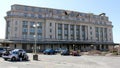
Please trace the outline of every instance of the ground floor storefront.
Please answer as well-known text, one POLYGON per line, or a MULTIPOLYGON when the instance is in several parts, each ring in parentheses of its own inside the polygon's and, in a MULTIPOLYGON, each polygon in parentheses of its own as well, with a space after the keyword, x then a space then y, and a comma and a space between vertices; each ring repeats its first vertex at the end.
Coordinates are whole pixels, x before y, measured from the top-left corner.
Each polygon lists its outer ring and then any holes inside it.
MULTIPOLYGON (((86 42, 79 42, 69 41, 71 42, 66 41, 62 42, 64 41, 56 41, 58 42, 54 41, 48 41, 50 42, 46 41, 41 41, 43 42, 37 42, 36 44, 36 48, 37 52, 40 52, 46 49, 50 49, 49 48, 56 50, 57 49, 63 49, 74 50, 78 50, 82 52, 84 52, 92 50, 93 50, 108 51, 113 49, 115 45, 116 44, 110 43, 100 43, 86 42)), ((33 42, 22 42, 24 41, 20 42, 22 41, 16 41, 18 42, 14 41, 10 42, 11 41, 7 42, 1 42, 1 45, 0 46, 3 47, 8 47, 12 49, 18 48, 19 49, 23 49, 29 52, 34 52, 35 48, 35 44, 33 40, 33 42)))

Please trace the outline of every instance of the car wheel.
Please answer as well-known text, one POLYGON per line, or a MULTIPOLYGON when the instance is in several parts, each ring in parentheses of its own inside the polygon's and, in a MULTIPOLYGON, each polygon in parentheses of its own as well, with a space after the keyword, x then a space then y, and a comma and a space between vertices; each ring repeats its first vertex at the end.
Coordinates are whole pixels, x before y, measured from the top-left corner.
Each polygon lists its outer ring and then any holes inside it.
POLYGON ((53 55, 52 51, 50 54, 51 55, 53 55))
POLYGON ((50 55, 49 51, 48 54, 49 55, 50 55))
POLYGON ((6 61, 9 59, 5 58, 3 59, 6 61))
POLYGON ((17 58, 13 57, 12 56, 11 61, 16 61, 16 59, 17 58))
POLYGON ((28 56, 26 56, 24 60, 27 61, 28 61, 28 56))

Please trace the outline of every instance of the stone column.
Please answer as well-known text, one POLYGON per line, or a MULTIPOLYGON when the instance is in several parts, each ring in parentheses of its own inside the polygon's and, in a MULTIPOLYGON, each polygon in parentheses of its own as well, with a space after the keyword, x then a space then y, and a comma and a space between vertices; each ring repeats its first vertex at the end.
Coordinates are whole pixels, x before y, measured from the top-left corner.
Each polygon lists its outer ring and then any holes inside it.
POLYGON ((76 40, 76 25, 74 25, 74 40, 76 40))
POLYGON ((70 34, 70 23, 68 26, 68 39, 70 40, 71 39, 70 34))
POLYGON ((56 35, 55 38, 58 39, 58 24, 56 22, 55 27, 55 31, 56 29, 55 34, 56 35))
POLYGON ((85 26, 85 40, 88 40, 88 26, 85 26))
POLYGON ((62 38, 64 41, 64 24, 62 24, 62 38))
POLYGON ((102 46, 104 45, 99 45, 100 50, 102 50, 102 46))
POLYGON ((27 46, 27 50, 30 50, 30 44, 25 45, 27 46))
POLYGON ((80 40, 82 40, 82 26, 80 24, 80 40))
POLYGON ((96 50, 96 46, 94 44, 93 49, 96 50))
POLYGON ((98 41, 100 41, 100 28, 98 26, 98 32, 99 36, 98 37, 98 41))

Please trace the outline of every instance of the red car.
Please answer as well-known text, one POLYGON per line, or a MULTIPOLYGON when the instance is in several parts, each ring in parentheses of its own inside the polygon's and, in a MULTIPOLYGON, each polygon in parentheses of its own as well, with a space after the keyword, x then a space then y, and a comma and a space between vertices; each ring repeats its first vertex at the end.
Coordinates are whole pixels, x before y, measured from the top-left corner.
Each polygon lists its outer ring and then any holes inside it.
POLYGON ((73 56, 80 56, 79 52, 77 51, 72 51, 71 54, 73 56))

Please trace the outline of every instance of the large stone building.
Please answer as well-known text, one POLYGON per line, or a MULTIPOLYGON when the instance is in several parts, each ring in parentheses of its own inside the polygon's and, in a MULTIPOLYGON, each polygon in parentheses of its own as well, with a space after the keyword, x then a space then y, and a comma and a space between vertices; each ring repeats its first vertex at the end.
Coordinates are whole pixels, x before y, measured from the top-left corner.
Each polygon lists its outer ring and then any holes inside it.
POLYGON ((109 48, 109 46, 114 45, 113 40, 113 36, 112 27, 113 29, 112 23, 105 14, 106 13, 102 13, 98 15, 96 15, 92 13, 85 13, 74 11, 65 10, 48 8, 38 7, 22 5, 21 5, 16 4, 11 6, 11 10, 7 12, 7 16, 5 17, 6 23, 6 38, 5 43, 1 43, 4 45, 8 46, 12 48, 22 48, 27 50, 31 50, 34 48, 35 38, 36 38, 37 49, 39 50, 43 50, 47 48, 54 48, 52 49, 63 48, 72 49, 84 51, 88 51, 92 49, 101 50, 108 50, 109 48), (35 24, 39 24, 39 26, 35 27, 32 26, 35 24))

